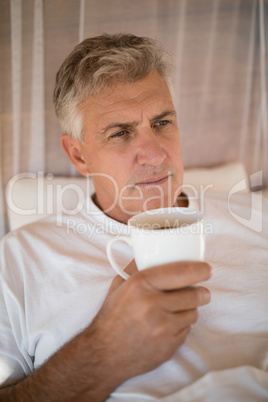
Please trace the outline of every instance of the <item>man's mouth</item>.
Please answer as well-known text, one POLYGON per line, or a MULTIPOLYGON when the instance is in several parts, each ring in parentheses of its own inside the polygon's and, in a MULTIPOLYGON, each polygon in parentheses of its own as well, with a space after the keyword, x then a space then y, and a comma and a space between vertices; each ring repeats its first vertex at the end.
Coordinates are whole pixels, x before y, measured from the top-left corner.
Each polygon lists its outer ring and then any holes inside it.
POLYGON ((145 187, 146 186, 155 186, 164 184, 167 181, 171 174, 170 173, 166 174, 166 173, 164 174, 159 174, 146 178, 143 180, 139 182, 135 183, 135 186, 145 187))

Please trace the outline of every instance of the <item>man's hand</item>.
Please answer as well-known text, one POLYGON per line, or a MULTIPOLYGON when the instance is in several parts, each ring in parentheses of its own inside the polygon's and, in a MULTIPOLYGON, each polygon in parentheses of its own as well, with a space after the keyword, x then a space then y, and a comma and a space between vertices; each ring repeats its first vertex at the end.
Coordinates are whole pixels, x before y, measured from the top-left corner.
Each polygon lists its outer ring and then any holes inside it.
POLYGON ((178 347, 183 343, 190 330, 190 326, 196 322, 198 317, 197 308, 210 302, 210 293, 204 286, 190 286, 210 278, 212 271, 208 264, 201 262, 187 262, 173 263, 151 268, 138 272, 134 261, 125 269, 131 276, 127 281, 118 276, 114 279, 107 297, 99 313, 92 324, 91 329, 95 328, 101 343, 99 347, 106 351, 111 367, 116 367, 118 382, 153 369, 173 356, 178 347))
POLYGON ((212 270, 208 264, 199 262, 184 262, 168 264, 138 272, 133 261, 127 268, 132 277, 126 281, 117 276, 113 281, 109 292, 101 309, 89 327, 64 346, 41 367, 29 377, 17 384, 6 389, 0 390, 0 398, 6 401, 28 401, 50 402, 67 401, 103 401, 124 381, 134 376, 152 370, 173 356, 178 347, 183 343, 192 325, 197 321, 197 307, 209 303, 210 297, 209 291, 203 287, 190 287, 195 284, 210 278, 212 270))

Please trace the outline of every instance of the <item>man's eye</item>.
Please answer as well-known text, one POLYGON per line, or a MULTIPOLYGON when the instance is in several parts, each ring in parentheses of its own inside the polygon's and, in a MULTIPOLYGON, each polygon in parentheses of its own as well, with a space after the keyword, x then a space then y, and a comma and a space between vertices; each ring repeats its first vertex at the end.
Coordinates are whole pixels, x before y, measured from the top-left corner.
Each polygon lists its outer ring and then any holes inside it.
POLYGON ((128 134, 128 132, 124 130, 121 131, 111 135, 110 138, 119 138, 124 136, 128 134))
POLYGON ((153 125, 155 126, 165 126, 171 122, 168 120, 160 120, 162 121, 158 121, 158 122, 153 125))

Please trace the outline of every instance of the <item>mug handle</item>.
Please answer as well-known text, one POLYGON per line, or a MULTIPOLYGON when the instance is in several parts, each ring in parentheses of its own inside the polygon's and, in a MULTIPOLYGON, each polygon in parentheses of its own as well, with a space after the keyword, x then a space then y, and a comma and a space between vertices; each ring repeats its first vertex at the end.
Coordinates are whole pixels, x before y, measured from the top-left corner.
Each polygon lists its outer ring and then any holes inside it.
POLYGON ((129 245, 130 246, 132 246, 130 237, 125 236, 121 236, 114 238, 109 240, 109 241, 107 244, 106 250, 108 259, 112 267, 120 276, 126 280, 131 277, 120 267, 119 266, 115 260, 112 251, 112 246, 115 242, 119 241, 123 241, 129 245))

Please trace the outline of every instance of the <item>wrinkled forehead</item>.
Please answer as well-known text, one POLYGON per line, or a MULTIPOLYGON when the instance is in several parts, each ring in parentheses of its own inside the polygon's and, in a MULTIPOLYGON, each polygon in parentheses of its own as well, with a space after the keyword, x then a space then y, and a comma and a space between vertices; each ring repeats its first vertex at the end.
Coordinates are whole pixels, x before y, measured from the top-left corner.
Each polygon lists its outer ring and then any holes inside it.
POLYGON ((111 118, 124 117, 124 118, 135 113, 141 114, 159 114, 164 112, 164 109, 169 110, 174 109, 173 100, 168 86, 165 80, 157 72, 153 72, 146 77, 133 83, 120 83, 122 82, 114 83, 106 89, 88 97, 83 104, 81 110, 85 120, 94 120, 94 118, 100 122, 111 118))

